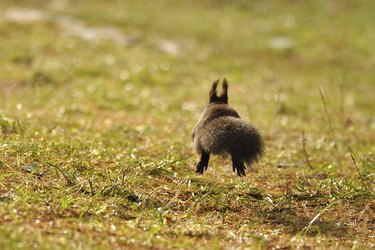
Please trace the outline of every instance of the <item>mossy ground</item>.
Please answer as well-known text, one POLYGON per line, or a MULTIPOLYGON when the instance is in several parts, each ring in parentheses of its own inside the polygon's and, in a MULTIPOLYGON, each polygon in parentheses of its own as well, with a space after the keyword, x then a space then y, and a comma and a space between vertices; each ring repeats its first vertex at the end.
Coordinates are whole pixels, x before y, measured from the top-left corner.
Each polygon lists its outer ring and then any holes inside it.
POLYGON ((374 17, 375 1, 304 1, 287 3, 283 1, 151 1, 15 1, 5 0, 0 2, 0 148, 0 249, 106 249, 110 248, 197 249, 316 249, 369 249, 375 246, 374 185, 375 155, 375 76, 374 17), (229 102, 242 116, 260 129, 265 141, 265 156, 242 179, 232 173, 229 158, 214 157, 207 172, 200 177, 193 172, 199 157, 191 149, 190 132, 206 103, 211 82, 224 76, 230 81, 229 102))

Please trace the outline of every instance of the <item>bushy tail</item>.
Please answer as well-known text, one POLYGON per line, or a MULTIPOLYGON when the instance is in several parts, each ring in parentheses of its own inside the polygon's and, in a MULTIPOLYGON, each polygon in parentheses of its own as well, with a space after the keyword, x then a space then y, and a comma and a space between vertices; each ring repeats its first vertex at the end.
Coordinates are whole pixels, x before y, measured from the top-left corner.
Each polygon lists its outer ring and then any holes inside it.
MULTIPOLYGON (((259 160, 263 153, 263 142, 259 133, 253 126, 250 133, 250 129, 245 135, 244 141, 244 144, 238 152, 239 152, 238 157, 248 164, 249 165, 259 160)), ((232 155, 234 157, 236 156, 236 152, 233 152, 232 155)))

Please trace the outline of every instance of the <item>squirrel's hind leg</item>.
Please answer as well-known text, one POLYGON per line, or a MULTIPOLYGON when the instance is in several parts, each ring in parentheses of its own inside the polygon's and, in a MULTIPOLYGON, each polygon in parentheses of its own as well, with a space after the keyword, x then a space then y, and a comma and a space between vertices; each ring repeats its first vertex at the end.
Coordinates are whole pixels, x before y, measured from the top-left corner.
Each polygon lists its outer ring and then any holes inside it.
POLYGON ((205 152, 204 152, 201 154, 201 158, 199 162, 196 167, 196 172, 200 174, 204 174, 203 173, 206 169, 207 171, 208 165, 210 154, 205 152))
POLYGON ((238 176, 244 176, 246 175, 245 170, 246 168, 243 162, 244 161, 242 161, 237 158, 232 156, 233 172, 236 168, 238 176))

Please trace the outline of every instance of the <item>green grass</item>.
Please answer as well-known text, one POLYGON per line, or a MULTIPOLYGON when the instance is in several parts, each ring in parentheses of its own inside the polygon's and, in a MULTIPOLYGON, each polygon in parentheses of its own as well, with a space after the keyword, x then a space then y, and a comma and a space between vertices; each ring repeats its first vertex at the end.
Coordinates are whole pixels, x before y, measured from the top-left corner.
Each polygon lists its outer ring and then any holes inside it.
POLYGON ((307 1, 286 3, 282 1, 166 1, 18 1, 5 0, 0 3, 0 209, 0 249, 108 249, 112 248, 195 249, 374 249, 374 219, 375 125, 374 28, 374 1, 307 1), (230 81, 229 102, 242 116, 260 129, 265 141, 265 155, 243 179, 232 173, 229 158, 213 157, 207 172, 201 176, 195 174, 194 169, 199 157, 191 148, 191 130, 208 100, 208 92, 213 81, 224 76, 230 81), (33 9, 38 20, 25 21, 27 12, 33 9), (92 36, 89 40, 81 35, 92 36))

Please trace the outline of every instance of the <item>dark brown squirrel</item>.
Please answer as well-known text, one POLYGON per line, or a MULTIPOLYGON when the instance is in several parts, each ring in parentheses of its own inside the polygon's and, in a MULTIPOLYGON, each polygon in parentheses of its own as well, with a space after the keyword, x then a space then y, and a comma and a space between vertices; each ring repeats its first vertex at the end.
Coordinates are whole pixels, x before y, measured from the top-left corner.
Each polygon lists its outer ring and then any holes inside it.
POLYGON ((260 158, 263 152, 263 142, 261 136, 255 127, 240 118, 239 114, 232 108, 228 104, 228 82, 224 77, 223 82, 223 89, 221 95, 217 96, 216 90, 219 80, 214 82, 209 93, 209 104, 204 110, 193 130, 192 137, 195 150, 201 155, 200 160, 196 167, 196 172, 200 174, 207 170, 210 154, 215 155, 229 153, 232 159, 233 172, 237 171, 238 176, 245 176, 245 163, 249 165, 260 158))

